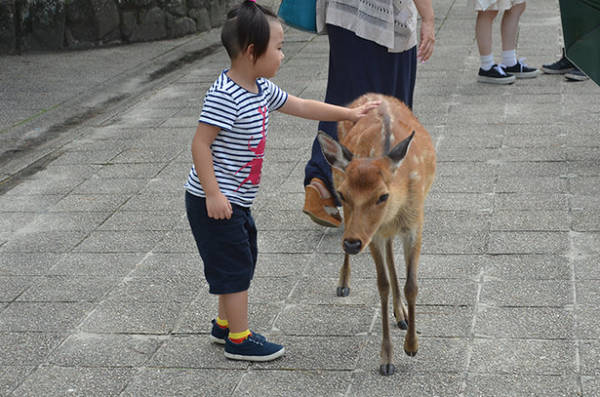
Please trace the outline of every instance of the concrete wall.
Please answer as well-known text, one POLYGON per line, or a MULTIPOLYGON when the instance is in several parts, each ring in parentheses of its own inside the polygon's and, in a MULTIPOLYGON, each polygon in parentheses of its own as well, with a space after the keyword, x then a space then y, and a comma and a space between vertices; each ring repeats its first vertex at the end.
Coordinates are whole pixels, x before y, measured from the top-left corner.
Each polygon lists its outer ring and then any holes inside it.
POLYGON ((103 45, 135 42, 174 38, 197 32, 205 31, 222 24, 227 10, 239 2, 236 0, 0 0, 0 54, 15 53, 30 50, 52 50, 89 48, 103 45))

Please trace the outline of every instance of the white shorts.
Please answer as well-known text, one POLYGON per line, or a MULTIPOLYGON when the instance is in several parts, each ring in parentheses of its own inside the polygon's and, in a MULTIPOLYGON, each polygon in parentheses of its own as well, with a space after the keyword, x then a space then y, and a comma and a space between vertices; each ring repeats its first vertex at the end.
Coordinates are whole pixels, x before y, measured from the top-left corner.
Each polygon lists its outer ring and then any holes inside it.
POLYGON ((473 5, 475 11, 491 11, 489 10, 502 11, 507 10, 511 8, 516 4, 525 3, 526 0, 469 0, 469 3, 473 5))

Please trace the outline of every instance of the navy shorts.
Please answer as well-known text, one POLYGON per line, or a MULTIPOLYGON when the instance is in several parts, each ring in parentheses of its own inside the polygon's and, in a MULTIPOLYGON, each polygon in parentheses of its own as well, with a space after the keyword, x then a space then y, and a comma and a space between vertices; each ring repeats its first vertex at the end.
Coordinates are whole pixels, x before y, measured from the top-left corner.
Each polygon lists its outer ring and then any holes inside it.
POLYGON ((226 294, 244 291, 249 288, 257 260, 257 230, 250 209, 232 204, 233 213, 230 219, 217 220, 208 217, 205 198, 194 195, 186 191, 185 198, 187 216, 201 257, 204 264, 204 273, 209 286, 209 292, 213 294, 226 294))

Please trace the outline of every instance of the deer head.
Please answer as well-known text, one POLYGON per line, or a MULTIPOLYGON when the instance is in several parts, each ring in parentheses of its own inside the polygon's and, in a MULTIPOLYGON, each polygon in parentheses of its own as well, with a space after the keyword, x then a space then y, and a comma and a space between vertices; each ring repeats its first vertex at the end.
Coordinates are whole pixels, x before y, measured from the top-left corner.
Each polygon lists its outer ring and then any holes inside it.
MULTIPOLYGON (((318 137, 324 155, 327 161, 338 174, 336 178, 336 193, 343 206, 345 228, 342 243, 344 251, 348 254, 357 254, 370 244, 371 240, 382 224, 392 220, 395 216, 399 207, 404 200, 402 193, 403 189, 397 186, 397 181, 393 182, 396 172, 402 163, 408 151, 415 132, 384 153, 383 157, 355 157, 351 151, 325 133, 320 130, 318 137)), ((387 133, 383 148, 389 148, 390 133, 387 133)), ((386 119, 385 128, 389 127, 386 119)))

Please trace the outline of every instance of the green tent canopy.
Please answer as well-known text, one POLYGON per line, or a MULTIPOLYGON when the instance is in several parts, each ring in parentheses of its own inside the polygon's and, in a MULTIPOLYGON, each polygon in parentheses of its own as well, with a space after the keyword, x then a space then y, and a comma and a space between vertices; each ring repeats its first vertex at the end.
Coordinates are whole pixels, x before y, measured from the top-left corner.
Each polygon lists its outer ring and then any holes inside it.
POLYGON ((594 81, 600 86, 600 0, 559 0, 565 47, 565 51, 567 58, 594 81))

